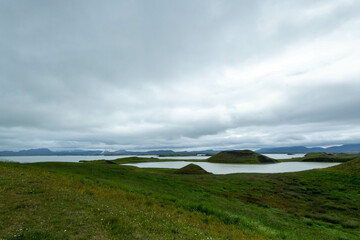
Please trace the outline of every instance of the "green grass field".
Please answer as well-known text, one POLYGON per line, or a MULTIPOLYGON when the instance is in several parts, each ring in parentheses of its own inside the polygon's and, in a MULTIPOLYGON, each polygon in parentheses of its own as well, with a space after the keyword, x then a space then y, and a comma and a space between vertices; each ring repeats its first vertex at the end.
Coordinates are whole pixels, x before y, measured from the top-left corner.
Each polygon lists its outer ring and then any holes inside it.
MULTIPOLYGON (((79 163, 36 163, 30 164, 0 163, 0 239, 229 239, 324 239, 331 240, 360 239, 360 160, 356 159, 332 168, 294 173, 272 174, 237 174, 223 175, 203 174, 199 175, 187 174, 175 174, 176 170, 164 169, 144 169, 113 164, 106 164, 102 161, 79 163)), ((121 159, 113 162, 125 162, 140 161, 139 159, 121 159)))

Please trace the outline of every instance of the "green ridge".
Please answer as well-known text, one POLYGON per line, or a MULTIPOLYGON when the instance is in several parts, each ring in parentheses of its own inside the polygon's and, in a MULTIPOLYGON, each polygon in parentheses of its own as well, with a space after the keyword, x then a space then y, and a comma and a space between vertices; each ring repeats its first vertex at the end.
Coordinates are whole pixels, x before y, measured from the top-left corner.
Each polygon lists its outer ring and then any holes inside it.
POLYGON ((268 157, 257 153, 250 150, 234 150, 232 151, 223 151, 216 154, 208 159, 209 162, 224 163, 234 163, 253 164, 270 163, 274 163, 279 162, 276 160, 268 157))
POLYGON ((186 166, 175 171, 175 173, 180 174, 208 174, 208 172, 199 166, 194 164, 190 164, 186 165, 186 166))
POLYGON ((307 162, 344 162, 349 161, 359 156, 355 154, 330 154, 322 152, 316 152, 314 153, 307 153, 302 160, 302 161, 307 162))
POLYGON ((356 174, 360 174, 360 158, 356 158, 356 159, 351 160, 343 163, 339 165, 329 168, 330 170, 342 172, 347 173, 356 174))

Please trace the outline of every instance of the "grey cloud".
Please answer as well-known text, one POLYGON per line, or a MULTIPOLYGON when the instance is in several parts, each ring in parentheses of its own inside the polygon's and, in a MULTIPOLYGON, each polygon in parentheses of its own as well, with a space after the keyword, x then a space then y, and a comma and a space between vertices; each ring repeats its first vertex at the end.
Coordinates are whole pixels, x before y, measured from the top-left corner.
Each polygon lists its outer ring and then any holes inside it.
MULTIPOLYGON (((145 149, 166 147, 171 148, 217 148, 274 145, 332 143, 322 137, 319 127, 322 123, 337 144, 336 136, 344 132, 343 142, 359 141, 358 136, 347 136, 347 125, 357 129, 360 116, 358 94, 360 73, 356 72, 351 79, 340 71, 338 78, 346 78, 343 83, 303 84, 299 79, 299 88, 284 83, 281 87, 274 76, 270 80, 246 79, 242 85, 238 81, 225 87, 218 84, 227 77, 223 72, 224 68, 246 68, 248 63, 259 63, 266 59, 275 58, 290 49, 295 49, 321 38, 325 39, 345 24, 350 24, 354 29, 358 26, 360 5, 355 1, 183 1, 158 1, 68 1, 48 2, 7 1, 0 4, 0 50, 2 54, 0 61, 0 149, 15 149, 35 147, 70 148, 122 148, 145 149), (259 108, 267 96, 261 96, 278 91, 285 101, 270 103, 264 107, 259 108), (301 128, 305 123, 313 126, 310 130, 301 128), (331 135, 334 127, 343 130, 331 135), (235 137, 239 133, 244 137, 235 137), (300 129, 294 132, 290 129, 300 129)), ((306 67, 297 69, 293 74, 285 72, 280 76, 313 78, 314 83, 318 81, 312 71, 306 67)), ((338 38, 339 44, 347 38, 358 39, 358 32, 344 29, 338 38)))

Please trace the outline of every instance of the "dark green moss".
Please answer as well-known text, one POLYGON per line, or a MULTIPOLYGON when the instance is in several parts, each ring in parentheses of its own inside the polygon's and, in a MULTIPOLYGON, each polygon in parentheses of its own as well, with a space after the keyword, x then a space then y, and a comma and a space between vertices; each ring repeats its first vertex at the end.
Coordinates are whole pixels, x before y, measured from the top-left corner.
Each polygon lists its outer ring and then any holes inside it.
POLYGON ((314 153, 307 153, 301 160, 305 162, 344 162, 349 161, 358 157, 357 155, 353 154, 330 154, 322 152, 316 152, 314 153))
POLYGON ((360 158, 356 158, 356 159, 351 160, 343 163, 339 165, 329 168, 331 170, 341 172, 356 174, 360 174, 360 158))
POLYGON ((268 157, 257 153, 250 150, 234 150, 232 151, 223 151, 217 154, 216 154, 208 159, 209 162, 226 163, 236 163, 251 164, 272 163, 279 162, 276 160, 268 157))
POLYGON ((175 173, 180 174, 209 174, 209 173, 199 166, 194 164, 190 164, 186 165, 186 166, 175 171, 175 173))
POLYGON ((106 160, 105 159, 104 164, 117 164, 115 162, 108 160, 106 160))

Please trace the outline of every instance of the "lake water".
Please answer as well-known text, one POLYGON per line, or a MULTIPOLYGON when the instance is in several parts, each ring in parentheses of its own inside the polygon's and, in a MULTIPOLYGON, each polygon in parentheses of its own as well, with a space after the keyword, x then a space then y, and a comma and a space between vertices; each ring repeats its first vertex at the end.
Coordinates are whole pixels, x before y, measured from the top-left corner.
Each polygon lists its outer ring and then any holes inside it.
POLYGON ((306 155, 304 154, 290 154, 292 155, 286 154, 262 154, 264 155, 274 159, 285 159, 298 158, 303 157, 306 155))
MULTIPOLYGON (((112 160, 120 158, 129 157, 133 157, 133 155, 110 156, 96 155, 91 155, 87 156, 2 156, 0 157, 0 161, 8 161, 24 163, 45 162, 78 162, 81 160, 99 160, 101 159, 112 160)), ((149 157, 157 157, 155 156, 146 156, 149 157)))
POLYGON ((0 161, 7 161, 23 163, 46 162, 78 162, 81 160, 88 160, 86 161, 95 160, 100 160, 104 159, 108 160, 112 160, 120 158, 133 157, 139 157, 150 158, 152 157, 162 159, 170 159, 189 160, 187 159, 196 160, 204 160, 208 158, 208 156, 197 156, 175 157, 160 157, 156 155, 115 155, 111 156, 97 155, 91 155, 87 156, 81 155, 83 156, 0 156, 0 161))
POLYGON ((195 164, 201 167, 207 171, 216 174, 244 173, 274 173, 295 172, 308 170, 320 168, 325 168, 333 166, 340 164, 341 163, 305 162, 287 162, 268 164, 224 164, 218 163, 200 162, 178 161, 171 161, 167 162, 150 162, 142 163, 126 164, 122 164, 125 165, 134 166, 142 168, 167 168, 178 169, 183 167, 191 163, 195 164))
MULTIPOLYGON (((120 158, 132 157, 136 156, 149 158, 153 157, 161 159, 168 159, 179 160, 177 161, 155 162, 124 164, 144 168, 173 168, 177 169, 185 166, 191 163, 197 164, 209 172, 216 174, 243 173, 270 173, 293 172, 308 170, 318 168, 324 168, 336 165, 339 163, 326 163, 304 162, 287 162, 271 164, 225 164, 202 162, 197 162, 181 161, 184 160, 206 160, 209 156, 187 156, 165 157, 160 157, 156 155, 121 155, 113 156, 92 155, 88 156, 18 156, 0 157, 0 161, 8 161, 24 163, 45 162, 78 162, 81 160, 99 160, 101 159, 112 160, 120 158)), ((276 159, 286 159, 305 156, 304 154, 286 155, 288 154, 263 154, 276 159)))
MULTIPOLYGON (((113 156, 93 155, 88 156, 0 156, 0 161, 8 161, 24 163, 45 162, 78 162, 81 160, 99 160, 101 159, 112 160, 120 158, 132 157, 136 156, 149 158, 153 157, 161 159, 187 160, 204 160, 210 157, 208 156, 187 156, 165 157, 160 157, 156 155, 117 155, 113 156)), ((282 154, 263 154, 275 159, 286 159, 298 157, 303 157, 305 154, 296 154, 292 155, 282 154)))

